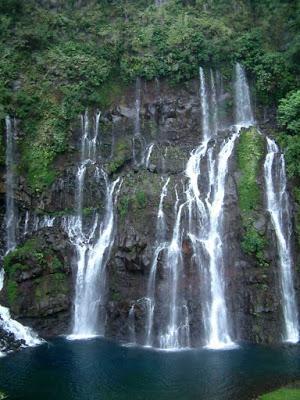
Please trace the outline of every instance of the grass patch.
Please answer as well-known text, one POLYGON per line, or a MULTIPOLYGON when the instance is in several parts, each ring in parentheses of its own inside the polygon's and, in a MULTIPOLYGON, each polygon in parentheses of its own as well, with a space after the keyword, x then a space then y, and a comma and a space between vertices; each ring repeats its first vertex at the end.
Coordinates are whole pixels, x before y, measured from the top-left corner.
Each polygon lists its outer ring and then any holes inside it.
POLYGON ((259 397, 259 400, 299 400, 300 398, 300 389, 295 389, 283 388, 273 392, 263 395, 259 397))

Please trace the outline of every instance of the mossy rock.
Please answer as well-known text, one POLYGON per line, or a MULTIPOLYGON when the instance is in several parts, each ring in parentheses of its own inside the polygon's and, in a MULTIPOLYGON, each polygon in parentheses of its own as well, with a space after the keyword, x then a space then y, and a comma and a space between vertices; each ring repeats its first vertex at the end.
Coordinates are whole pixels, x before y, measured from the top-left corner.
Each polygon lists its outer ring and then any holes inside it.
POLYGON ((65 268, 63 256, 60 252, 51 247, 51 244, 42 237, 36 237, 28 240, 4 257, 4 262, 5 274, 4 297, 14 313, 18 314, 24 301, 30 301, 31 296, 36 294, 36 290, 31 291, 32 285, 39 288, 38 292, 40 292, 41 297, 45 297, 48 290, 56 297, 59 293, 66 293, 69 288, 68 270, 65 268))
POLYGON ((242 130, 239 141, 237 145, 237 150, 238 168, 240 175, 238 182, 238 194, 239 206, 241 213, 244 233, 241 242, 242 250, 247 254, 255 257, 258 265, 263 267, 269 265, 265 258, 265 250, 267 243, 265 236, 255 228, 255 223, 260 209, 262 205, 262 199, 261 192, 258 181, 262 165, 264 153, 264 138, 254 126, 250 128, 242 130))
POLYGON ((262 136, 255 127, 253 127, 242 131, 237 145, 238 167, 241 174, 238 184, 239 206, 242 213, 248 213, 256 209, 259 204, 261 204, 261 200, 260 189, 258 185, 258 178, 264 153, 264 140, 262 136))
POLYGON ((123 220, 128 214, 134 216, 135 220, 139 219, 148 209, 151 213, 153 208, 158 206, 162 182, 159 176, 145 171, 140 170, 138 173, 128 174, 124 179, 118 201, 118 212, 123 220))
POLYGON ((4 269, 9 279, 16 279, 23 271, 29 271, 34 268, 38 268, 42 271, 46 269, 51 273, 63 270, 63 264, 57 253, 49 246, 44 244, 41 238, 35 239, 36 238, 28 240, 4 257, 4 269))
POLYGON ((115 173, 123 167, 127 162, 131 160, 132 154, 132 150, 131 143, 129 138, 125 137, 126 138, 118 138, 115 145, 114 154, 113 159, 107 164, 106 165, 106 169, 109 175, 115 173))

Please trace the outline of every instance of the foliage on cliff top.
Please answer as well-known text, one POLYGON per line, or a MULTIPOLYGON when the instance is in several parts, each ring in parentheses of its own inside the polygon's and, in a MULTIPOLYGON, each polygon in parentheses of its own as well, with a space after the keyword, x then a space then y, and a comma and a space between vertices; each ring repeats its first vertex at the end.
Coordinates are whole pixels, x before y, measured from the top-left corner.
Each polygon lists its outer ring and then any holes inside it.
POLYGON ((204 0, 169 0, 165 5, 158 7, 145 0, 66 1, 2 0, 0 6, 0 120, 8 113, 21 118, 25 136, 22 154, 22 165, 32 189, 41 190, 55 179, 53 161, 58 154, 68 150, 68 128, 72 119, 87 106, 107 107, 119 92, 118 88, 139 76, 145 79, 165 78, 175 83, 197 76, 199 64, 222 69, 224 74, 230 77, 233 62, 238 59, 244 63, 254 78, 257 94, 262 102, 276 102, 294 86, 299 76, 300 43, 299 39, 299 6, 297 2, 277 0, 251 1, 237 0, 208 2, 204 0))

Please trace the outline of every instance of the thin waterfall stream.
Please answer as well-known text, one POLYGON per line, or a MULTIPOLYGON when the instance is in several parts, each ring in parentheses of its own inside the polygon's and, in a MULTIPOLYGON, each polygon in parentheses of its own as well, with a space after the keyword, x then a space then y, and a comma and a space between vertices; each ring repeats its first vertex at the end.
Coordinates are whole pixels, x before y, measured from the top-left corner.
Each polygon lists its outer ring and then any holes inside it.
POLYGON ((146 333, 145 346, 151 346, 153 339, 152 335, 155 304, 155 285, 158 262, 159 255, 165 250, 167 246, 166 235, 166 225, 165 216, 164 212, 163 207, 164 200, 167 195, 167 191, 170 178, 167 179, 162 188, 158 210, 156 226, 156 240, 154 253, 151 265, 150 274, 148 282, 147 291, 147 308, 146 333))
POLYGON ((96 114, 94 127, 94 131, 91 138, 91 130, 89 127, 89 117, 87 111, 82 118, 81 160, 77 171, 75 201, 77 211, 77 215, 64 219, 64 227, 68 234, 71 241, 76 249, 77 257, 77 265, 75 289, 74 312, 74 321, 73 330, 69 338, 74 339, 87 338, 99 335, 104 335, 105 313, 104 306, 106 290, 106 266, 114 238, 114 223, 115 219, 114 208, 120 186, 120 178, 110 183, 106 173, 96 165, 97 161, 97 141, 98 137, 100 112, 96 114), (83 220, 83 195, 87 168, 92 165, 95 167, 94 179, 99 185, 101 178, 104 183, 105 189, 105 208, 102 219, 96 211, 86 227, 83 220))
POLYGON ((277 246, 279 255, 280 279, 282 298, 282 305, 285 329, 284 328, 283 340, 287 342, 296 343, 299 341, 299 319, 294 286, 293 273, 294 265, 291 246, 291 219, 289 201, 286 185, 285 160, 274 140, 267 138, 267 153, 264 164, 264 170, 266 186, 267 209, 270 214, 272 224, 274 228, 277 240, 277 246))

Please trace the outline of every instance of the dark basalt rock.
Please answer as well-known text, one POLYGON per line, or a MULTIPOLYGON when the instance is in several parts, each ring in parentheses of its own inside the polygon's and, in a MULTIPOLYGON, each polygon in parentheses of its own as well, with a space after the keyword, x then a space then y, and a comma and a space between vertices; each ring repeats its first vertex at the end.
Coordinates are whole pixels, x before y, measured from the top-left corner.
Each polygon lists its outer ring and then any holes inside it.
POLYGON ((69 330, 72 303, 73 287, 71 272, 71 262, 73 255, 73 250, 65 234, 55 228, 45 228, 32 236, 6 258, 6 272, 4 286, 1 296, 1 302, 10 307, 12 317, 20 322, 33 328, 43 337, 56 335, 69 330))
MULTIPOLYGON (((18 350, 23 347, 24 347, 26 341, 22 340, 17 340, 13 334, 13 333, 5 331, 4 329, 0 327, 0 352, 4 352, 5 353, 10 352, 14 352, 18 350)), ((0 316, 0 325, 2 320, 0 316)))

